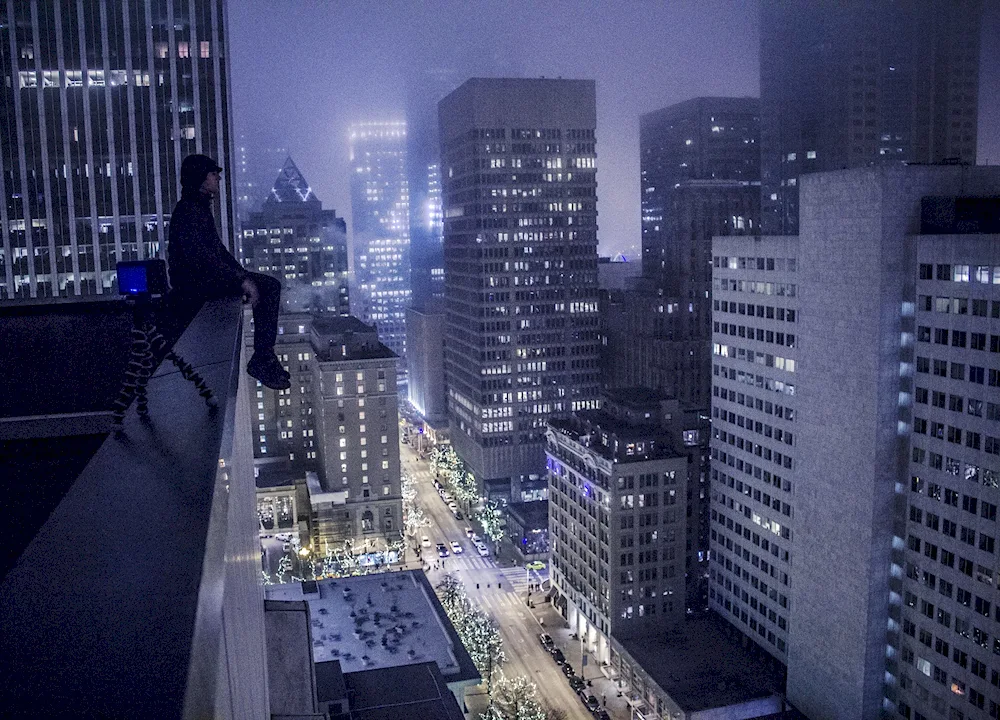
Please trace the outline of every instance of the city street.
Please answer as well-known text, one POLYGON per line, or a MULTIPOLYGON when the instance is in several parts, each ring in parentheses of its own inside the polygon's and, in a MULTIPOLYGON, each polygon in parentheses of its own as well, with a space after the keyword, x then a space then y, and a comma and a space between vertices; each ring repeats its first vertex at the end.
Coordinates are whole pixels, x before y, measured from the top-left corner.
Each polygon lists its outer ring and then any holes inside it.
MULTIPOLYGON (((527 584, 524 567, 497 567, 493 556, 481 558, 464 530, 472 525, 467 516, 462 522, 456 519, 434 488, 428 462, 419 460, 411 445, 401 444, 402 470, 415 480, 418 501, 431 525, 420 530, 415 541, 419 545, 421 535, 427 535, 431 543, 431 548, 422 548, 422 560, 431 567, 427 575, 435 587, 446 572, 452 574, 463 583, 470 598, 492 616, 500 627, 507 661, 504 670, 507 675, 523 675, 537 684, 541 701, 547 709, 563 711, 568 720, 586 720, 594 718, 570 687, 561 669, 539 642, 538 634, 551 630, 552 620, 544 628, 538 621, 539 616, 559 618, 546 604, 539 602, 533 611, 526 606, 527 584), (458 541, 463 546, 464 552, 455 556, 450 549, 442 569, 434 569, 435 560, 439 560, 435 546, 439 541, 450 547, 451 541, 458 541)), ((469 694, 470 711, 484 709, 487 701, 484 688, 481 695, 469 694)), ((532 598, 542 599, 543 593, 533 593, 532 598)), ((406 538, 412 552, 414 539, 406 538)), ((539 581, 533 572, 532 582, 539 581)), ((597 668, 588 668, 593 674, 597 668)))

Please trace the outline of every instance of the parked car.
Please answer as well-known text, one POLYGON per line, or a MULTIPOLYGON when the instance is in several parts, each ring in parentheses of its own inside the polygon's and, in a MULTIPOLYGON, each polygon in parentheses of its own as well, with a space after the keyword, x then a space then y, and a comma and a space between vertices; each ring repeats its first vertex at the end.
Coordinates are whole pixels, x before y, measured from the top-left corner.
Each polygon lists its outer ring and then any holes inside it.
POLYGON ((585 681, 580 677, 575 675, 569 678, 569 684, 574 691, 578 693, 585 689, 586 685, 585 681))
POLYGON ((464 516, 461 511, 454 510, 454 515, 457 520, 464 520, 464 516))
POLYGON ((584 701, 584 703, 588 709, 592 711, 596 711, 599 707, 599 703, 595 696, 589 694, 584 701))
POLYGON ((562 670, 565 675, 569 678, 575 676, 575 672, 571 666, 567 663, 562 666, 562 670))
POLYGON ((463 554, 464 550, 461 544, 457 541, 451 541, 450 543, 451 549, 454 554, 463 554))
POLYGON ((606 710, 601 709, 601 710, 595 712, 595 717, 599 720, 611 720, 610 716, 606 710))
POLYGON ((449 553, 448 548, 442 543, 437 543, 436 548, 439 557, 443 558, 448 557, 449 553))
POLYGON ((458 507, 454 500, 450 500, 446 502, 449 508, 453 513, 457 511, 458 507))
POLYGON ((553 658, 558 664, 563 665, 565 662, 565 657, 562 651, 557 648, 553 647, 549 649, 549 651, 553 658))
POLYGON ((428 536, 424 535, 426 536, 422 536, 421 541, 421 546, 425 548, 429 548, 431 545, 431 543, 428 536))
POLYGON ((470 536, 473 543, 480 544, 482 541, 480 537, 477 533, 473 532, 471 536, 470 536))
POLYGON ((553 647, 553 639, 549 634, 545 633, 539 633, 539 639, 543 647, 548 651, 553 647))

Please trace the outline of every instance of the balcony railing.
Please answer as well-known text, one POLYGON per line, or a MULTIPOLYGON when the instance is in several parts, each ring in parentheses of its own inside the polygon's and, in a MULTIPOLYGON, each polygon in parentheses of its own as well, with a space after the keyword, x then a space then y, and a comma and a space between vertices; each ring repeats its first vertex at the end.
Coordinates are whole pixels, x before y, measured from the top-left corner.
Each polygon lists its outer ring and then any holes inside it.
POLYGON ((14 340, 13 351, 0 354, 0 378, 21 396, 18 406, 0 406, 0 489, 6 492, 7 518, 20 516, 17 504, 43 498, 44 512, 33 512, 37 522, 22 525, 13 560, 0 572, 0 694, 0 716, 52 717, 267 718, 263 595, 253 477, 248 383, 242 379, 242 309, 237 299, 208 302, 185 329, 174 347, 211 386, 219 405, 211 410, 169 362, 159 368, 148 383, 150 417, 144 421, 131 407, 119 435, 110 432, 110 405, 128 348, 129 312, 119 302, 0 310, 0 336, 14 340), (37 457, 18 460, 14 448, 32 447, 37 457))

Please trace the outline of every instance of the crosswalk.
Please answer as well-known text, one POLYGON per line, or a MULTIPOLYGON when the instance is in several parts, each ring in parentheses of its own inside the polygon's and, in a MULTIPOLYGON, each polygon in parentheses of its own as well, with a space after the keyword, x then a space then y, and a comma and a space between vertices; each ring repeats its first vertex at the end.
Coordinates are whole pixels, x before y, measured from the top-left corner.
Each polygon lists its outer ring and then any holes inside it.
POLYGON ((517 593, 526 593, 529 588, 529 583, 533 585, 545 578, 534 572, 527 577, 524 569, 519 567, 497 567, 491 558, 467 554, 457 556, 453 555, 445 559, 443 567, 439 566, 438 571, 453 574, 465 582, 493 583, 499 581, 502 585, 502 589, 517 593))

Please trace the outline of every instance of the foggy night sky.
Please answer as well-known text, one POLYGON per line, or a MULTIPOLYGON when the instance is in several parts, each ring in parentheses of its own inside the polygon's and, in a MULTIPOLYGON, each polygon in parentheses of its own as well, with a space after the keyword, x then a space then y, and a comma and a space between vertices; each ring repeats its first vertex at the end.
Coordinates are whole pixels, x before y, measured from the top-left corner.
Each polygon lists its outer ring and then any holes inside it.
MULTIPOLYGON (((251 154, 254 147, 286 147, 326 209, 335 209, 351 226, 347 128, 354 121, 405 120, 406 86, 416 67, 457 71, 462 80, 473 75, 595 79, 597 83, 598 217, 600 253, 638 255, 640 229, 638 115, 700 95, 758 96, 758 0, 665 0, 655 1, 481 0, 240 0, 229 4, 234 130, 246 136, 251 154)), ((983 22, 978 163, 1000 164, 1000 3, 989 2, 983 22)))

